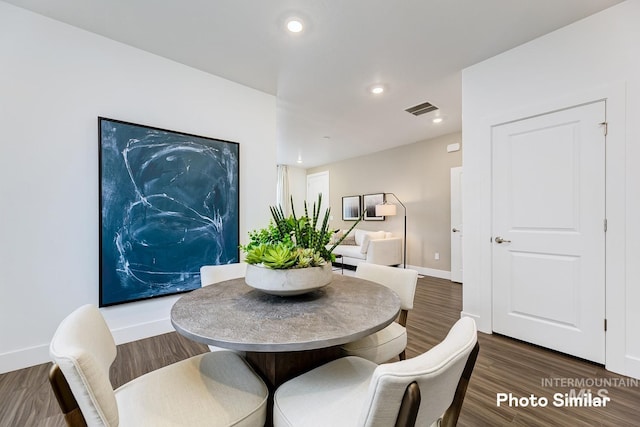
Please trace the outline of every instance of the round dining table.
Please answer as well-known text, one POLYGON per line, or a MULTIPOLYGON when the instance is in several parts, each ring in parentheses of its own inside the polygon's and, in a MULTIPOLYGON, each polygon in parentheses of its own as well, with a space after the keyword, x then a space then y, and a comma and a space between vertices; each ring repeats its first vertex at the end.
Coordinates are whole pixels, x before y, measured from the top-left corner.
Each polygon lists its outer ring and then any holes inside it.
POLYGON ((245 352, 247 361, 262 375, 269 387, 273 390, 285 381, 322 364, 341 356, 340 346, 364 337, 384 328, 396 319, 400 310, 400 300, 396 293, 388 288, 373 282, 349 276, 335 274, 330 285, 303 295, 285 297, 266 294, 247 285, 243 278, 235 279, 208 285, 184 295, 172 306, 171 321, 177 332, 190 339, 209 345, 245 352))

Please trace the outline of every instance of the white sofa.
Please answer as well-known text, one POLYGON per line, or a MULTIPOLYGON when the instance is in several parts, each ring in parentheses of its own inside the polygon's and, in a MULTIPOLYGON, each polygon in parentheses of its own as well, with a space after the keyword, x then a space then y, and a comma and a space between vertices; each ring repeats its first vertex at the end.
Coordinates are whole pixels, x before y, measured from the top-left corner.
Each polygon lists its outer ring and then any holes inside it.
MULTIPOLYGON (((336 256, 341 255, 342 259, 338 258, 335 263, 342 263, 346 265, 356 266, 363 262, 382 265, 398 265, 402 263, 402 238, 392 236, 390 232, 380 231, 377 232, 357 229, 352 230, 344 241, 332 251, 336 256)), ((335 236, 336 240, 342 236, 347 230, 340 230, 335 236)))

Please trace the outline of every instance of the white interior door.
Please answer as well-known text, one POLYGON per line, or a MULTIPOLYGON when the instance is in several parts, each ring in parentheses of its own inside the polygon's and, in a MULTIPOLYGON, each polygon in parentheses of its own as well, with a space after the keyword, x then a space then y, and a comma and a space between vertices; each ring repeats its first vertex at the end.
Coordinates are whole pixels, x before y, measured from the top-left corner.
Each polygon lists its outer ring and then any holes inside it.
POLYGON ((462 242, 463 236, 462 213, 462 167, 451 168, 451 281, 459 283, 463 283, 462 256, 462 242))
POLYGON ((493 175, 492 179, 493 195, 493 330, 499 333, 600 363, 605 361, 605 135, 602 124, 605 120, 605 101, 600 101, 495 127, 492 134, 493 175))

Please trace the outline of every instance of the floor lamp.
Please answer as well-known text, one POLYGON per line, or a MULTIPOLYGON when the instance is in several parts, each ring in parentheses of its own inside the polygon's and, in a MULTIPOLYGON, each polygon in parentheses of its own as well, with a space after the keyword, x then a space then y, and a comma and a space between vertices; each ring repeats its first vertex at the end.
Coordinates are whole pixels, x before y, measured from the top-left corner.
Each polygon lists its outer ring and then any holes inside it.
POLYGON ((395 204, 391 204, 387 203, 386 199, 386 195, 392 195, 403 208, 404 210, 404 238, 403 242, 404 246, 403 261, 403 268, 405 268, 406 270, 407 240, 406 241, 407 233, 406 207, 398 198, 394 193, 384 193, 385 199, 383 204, 378 204, 375 208, 376 216, 393 216, 397 215, 397 207, 395 204))

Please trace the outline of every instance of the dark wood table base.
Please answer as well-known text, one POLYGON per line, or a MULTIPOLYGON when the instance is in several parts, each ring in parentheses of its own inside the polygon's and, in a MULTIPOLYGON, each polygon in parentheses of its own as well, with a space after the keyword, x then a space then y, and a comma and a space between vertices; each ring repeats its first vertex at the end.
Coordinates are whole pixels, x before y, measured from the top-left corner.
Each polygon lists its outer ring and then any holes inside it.
POLYGON ((312 369, 342 356, 340 346, 336 346, 321 349, 290 352, 246 352, 246 359, 263 378, 267 384, 269 388, 273 390, 288 380, 312 369))
POLYGON ((265 426, 269 427, 273 425, 273 416, 274 394, 277 388, 288 380, 319 366, 343 356, 339 346, 335 346, 321 349, 290 352, 246 352, 246 359, 261 376, 269 389, 269 395, 267 403, 267 418, 265 426))
MULTIPOLYGON (((248 286, 242 277, 203 287, 181 297, 171 308, 171 321, 176 330, 185 337, 210 345, 246 352, 246 359, 263 378, 270 390, 269 409, 273 410, 273 395, 278 386, 290 379, 341 356, 340 346, 377 332, 395 320, 400 310, 400 299, 391 289, 376 283, 354 277, 334 274, 330 285, 302 295, 286 297, 267 294, 248 286)), ((268 425, 272 424, 271 411, 269 411, 268 425)))

